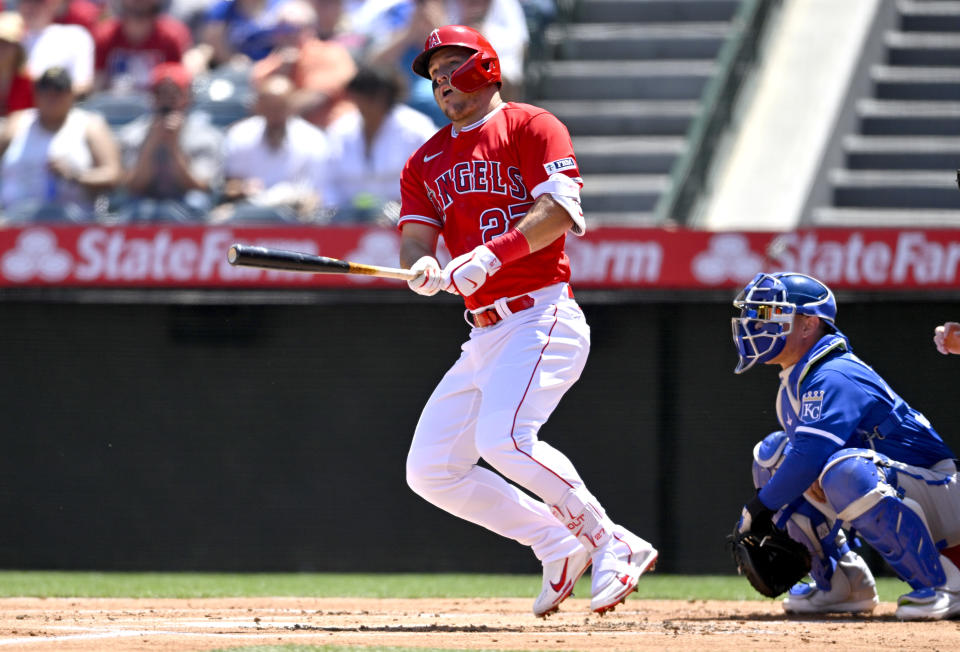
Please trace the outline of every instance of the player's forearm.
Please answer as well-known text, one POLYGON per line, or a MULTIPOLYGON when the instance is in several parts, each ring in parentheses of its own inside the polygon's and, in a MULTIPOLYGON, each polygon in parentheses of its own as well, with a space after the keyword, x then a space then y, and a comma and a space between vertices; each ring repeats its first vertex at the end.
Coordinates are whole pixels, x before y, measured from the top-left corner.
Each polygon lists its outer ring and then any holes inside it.
POLYGON ((828 458, 838 447, 828 445, 816 446, 807 442, 797 445, 783 461, 772 478, 760 491, 758 496, 765 505, 775 510, 791 502, 803 494, 817 478, 828 458))
POLYGON ((516 228, 523 233, 529 245, 531 253, 538 251, 554 242, 573 226, 573 221, 568 212, 548 194, 539 196, 525 216, 517 223, 516 228))
POLYGON ((424 256, 435 256, 435 252, 430 246, 423 242, 416 240, 402 238, 399 257, 401 266, 405 268, 409 268, 418 260, 424 256))

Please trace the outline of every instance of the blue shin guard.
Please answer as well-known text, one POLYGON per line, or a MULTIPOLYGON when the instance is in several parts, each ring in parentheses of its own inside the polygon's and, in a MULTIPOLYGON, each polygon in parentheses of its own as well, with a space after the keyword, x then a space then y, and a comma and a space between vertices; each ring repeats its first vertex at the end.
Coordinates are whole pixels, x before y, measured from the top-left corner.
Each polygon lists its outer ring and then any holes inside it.
POLYGON ((888 484, 877 463, 885 459, 872 451, 851 454, 849 450, 835 456, 829 460, 821 477, 821 484, 828 499, 843 521, 848 523, 882 556, 898 575, 914 588, 942 586, 946 581, 946 577, 939 559, 939 553, 921 516, 898 496, 894 488, 888 484))
POLYGON ((785 522, 784 526, 791 538, 804 544, 811 556, 811 567, 810 574, 819 589, 826 591, 831 591, 831 580, 839 560, 850 550, 845 538, 840 532, 839 523, 831 527, 825 516, 804 499, 796 507, 785 522))
POLYGON ((917 514, 899 499, 893 496, 885 496, 872 508, 850 523, 860 534, 913 589, 942 586, 947 580, 939 558, 939 554, 924 522, 917 514))

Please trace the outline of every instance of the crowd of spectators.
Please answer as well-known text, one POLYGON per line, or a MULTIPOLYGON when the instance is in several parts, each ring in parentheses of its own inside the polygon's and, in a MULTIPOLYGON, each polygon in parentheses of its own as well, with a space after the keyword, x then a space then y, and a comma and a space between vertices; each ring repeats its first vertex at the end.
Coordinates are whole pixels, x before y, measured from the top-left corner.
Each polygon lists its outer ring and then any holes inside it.
POLYGON ((531 27, 550 17, 553 0, 0 0, 0 225, 46 220, 112 223, 180 222, 185 223, 258 222, 309 224, 388 223, 397 214, 400 172, 408 156, 447 121, 435 106, 429 82, 413 74, 409 65, 434 27, 450 23, 468 24, 483 31, 500 54, 506 99, 522 100, 524 61, 531 27))

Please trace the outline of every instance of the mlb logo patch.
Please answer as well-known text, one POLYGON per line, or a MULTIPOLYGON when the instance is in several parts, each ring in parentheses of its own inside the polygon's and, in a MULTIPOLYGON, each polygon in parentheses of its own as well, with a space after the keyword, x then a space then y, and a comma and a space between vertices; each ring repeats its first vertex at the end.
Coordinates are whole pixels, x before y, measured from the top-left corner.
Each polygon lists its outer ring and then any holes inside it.
POLYGON ((810 391, 803 394, 801 400, 801 406, 800 419, 804 422, 817 421, 820 417, 824 393, 821 389, 820 391, 810 391))
POLYGON ((548 175, 567 169, 573 169, 577 166, 573 157, 565 157, 567 158, 560 159, 544 164, 544 168, 548 175))

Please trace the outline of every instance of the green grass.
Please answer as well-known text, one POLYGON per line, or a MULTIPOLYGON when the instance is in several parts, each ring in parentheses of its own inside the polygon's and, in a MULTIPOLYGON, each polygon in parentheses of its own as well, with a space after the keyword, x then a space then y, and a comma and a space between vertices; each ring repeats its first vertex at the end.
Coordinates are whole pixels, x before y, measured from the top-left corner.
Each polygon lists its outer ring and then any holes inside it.
MULTIPOLYGON (((473 597, 534 597, 540 590, 540 577, 531 575, 423 574, 355 574, 271 573, 253 574, 175 573, 66 572, 52 571, 0 571, 0 597, 34 596, 39 597, 151 597, 155 598, 292 596, 299 597, 440 598, 473 597)), ((642 578, 636 599, 723 600, 763 600, 742 577, 709 575, 697 576, 664 575, 654 573, 642 578)), ((878 578, 878 589, 881 600, 892 601, 909 590, 906 584, 892 578, 878 578)), ((589 576, 578 582, 575 595, 589 597, 589 576)))

